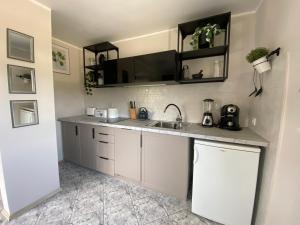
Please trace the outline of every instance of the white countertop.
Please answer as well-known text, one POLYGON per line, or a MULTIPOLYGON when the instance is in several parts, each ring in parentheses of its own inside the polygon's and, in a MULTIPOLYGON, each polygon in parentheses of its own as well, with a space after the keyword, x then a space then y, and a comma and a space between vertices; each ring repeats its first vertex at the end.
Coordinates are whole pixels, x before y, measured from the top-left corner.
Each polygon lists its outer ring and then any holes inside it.
POLYGON ((99 118, 82 115, 82 116, 67 117, 58 119, 59 121, 81 123, 95 125, 111 127, 118 128, 124 128, 152 132, 166 134, 182 136, 198 139, 206 140, 210 140, 230 143, 234 143, 254 146, 267 147, 269 142, 248 128, 244 128, 240 131, 232 131, 221 129, 215 127, 209 128, 204 127, 199 124, 193 123, 185 123, 182 129, 178 130, 163 128, 152 127, 148 124, 152 124, 156 121, 150 120, 143 121, 127 119, 116 123, 108 123, 98 122, 101 120, 99 118))

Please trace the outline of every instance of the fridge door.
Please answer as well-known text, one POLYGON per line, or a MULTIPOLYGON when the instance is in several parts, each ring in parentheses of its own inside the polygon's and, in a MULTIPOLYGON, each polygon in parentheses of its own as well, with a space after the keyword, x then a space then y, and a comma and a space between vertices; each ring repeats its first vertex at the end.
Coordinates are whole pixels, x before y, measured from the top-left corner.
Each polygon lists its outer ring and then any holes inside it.
POLYGON ((259 158, 259 151, 255 152, 236 150, 209 145, 195 144, 194 149, 194 168, 193 179, 192 212, 199 215, 217 222, 228 225, 250 225, 251 221, 255 195, 258 168, 259 158))

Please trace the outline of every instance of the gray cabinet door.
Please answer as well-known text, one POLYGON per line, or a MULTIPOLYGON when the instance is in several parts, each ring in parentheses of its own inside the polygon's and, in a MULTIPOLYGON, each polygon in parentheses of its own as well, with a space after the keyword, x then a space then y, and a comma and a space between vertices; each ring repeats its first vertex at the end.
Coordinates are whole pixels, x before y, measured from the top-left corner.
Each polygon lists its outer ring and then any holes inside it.
POLYGON ((81 165, 88 168, 92 169, 96 169, 96 151, 95 130, 94 126, 85 124, 80 124, 80 138, 81 154, 80 159, 81 157, 81 165))
POLYGON ((64 160, 73 162, 79 164, 80 164, 80 147, 79 128, 78 124, 74 123, 66 122, 62 122, 61 127, 62 125, 62 134, 63 150, 64 160))
POLYGON ((189 154, 189 138, 177 136, 148 132, 142 132, 142 182, 145 186, 174 196, 181 199, 186 199, 188 190, 189 154))
POLYGON ((140 147, 141 132, 139 131, 124 129, 116 129, 115 132, 115 173, 122 176, 136 181, 140 181, 141 177, 140 178, 141 170, 141 145, 140 147))

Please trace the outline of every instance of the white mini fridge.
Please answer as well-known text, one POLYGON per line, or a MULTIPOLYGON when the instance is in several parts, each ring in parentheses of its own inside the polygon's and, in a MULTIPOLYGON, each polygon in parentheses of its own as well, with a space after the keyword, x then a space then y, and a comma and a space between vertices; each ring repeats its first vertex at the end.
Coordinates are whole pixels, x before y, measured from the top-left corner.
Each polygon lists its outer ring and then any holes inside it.
POLYGON ((192 192, 192 212, 208 219, 227 225, 251 225, 254 203, 258 171, 260 152, 260 148, 247 146, 208 141, 195 140, 194 149, 193 191, 192 192))

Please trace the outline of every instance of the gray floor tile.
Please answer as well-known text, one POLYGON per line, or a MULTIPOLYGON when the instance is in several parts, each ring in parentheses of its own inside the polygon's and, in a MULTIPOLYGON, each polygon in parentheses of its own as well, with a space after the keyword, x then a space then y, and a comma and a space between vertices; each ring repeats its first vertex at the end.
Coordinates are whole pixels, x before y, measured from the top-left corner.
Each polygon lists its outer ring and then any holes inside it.
POLYGON ((174 221, 176 225, 217 225, 219 224, 208 220, 207 220, 204 218, 199 217, 187 210, 184 210, 170 216, 170 219, 172 219, 173 223, 174 221))
POLYGON ((149 223, 146 224, 148 225, 174 225, 173 221, 168 217, 164 217, 166 218, 159 219, 149 223))
POLYGON ((134 205, 137 215, 137 217, 140 223, 144 224, 152 222, 158 219, 163 218, 168 216, 165 210, 162 205, 161 205, 156 201, 153 199, 149 197, 135 201, 134 204, 134 205))
POLYGON ((106 208, 104 210, 104 224, 107 225, 138 225, 138 221, 134 210, 133 205, 129 204, 123 204, 108 208, 106 208))
POLYGON ((216 225, 218 224, 197 216, 190 212, 190 202, 182 201, 175 198, 140 186, 120 179, 121 178, 108 176, 91 170, 86 169, 70 163, 61 163, 59 167, 60 171, 61 191, 57 194, 40 205, 21 216, 9 222, 0 220, 0 224, 7 225, 103 225, 141 225, 145 224, 150 225, 216 225))
POLYGON ((95 212, 91 213, 82 215, 73 215, 73 216, 70 222, 71 225, 102 225, 103 223, 104 218, 103 217, 103 213, 95 212))
POLYGON ((124 203, 128 203, 129 201, 131 204, 131 199, 130 195, 127 190, 123 189, 119 189, 121 190, 106 192, 104 194, 104 206, 106 207, 110 207, 124 203))

